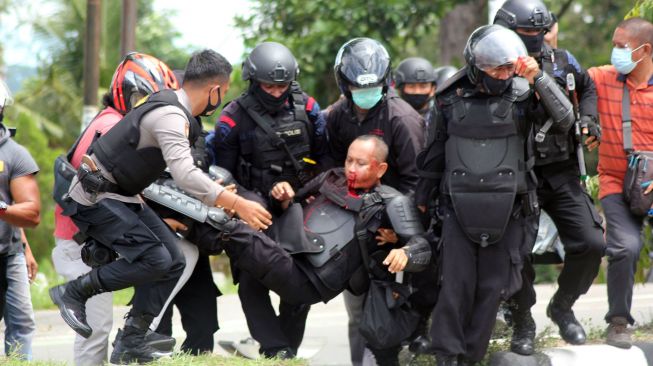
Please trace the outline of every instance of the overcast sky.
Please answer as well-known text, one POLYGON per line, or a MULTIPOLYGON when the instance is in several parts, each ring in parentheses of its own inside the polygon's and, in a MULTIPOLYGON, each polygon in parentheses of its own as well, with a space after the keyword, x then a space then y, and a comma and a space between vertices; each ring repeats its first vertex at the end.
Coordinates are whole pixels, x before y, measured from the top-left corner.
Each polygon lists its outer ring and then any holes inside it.
MULTIPOLYGON (((224 55, 233 63, 238 63, 244 50, 240 31, 234 28, 233 19, 236 14, 245 15, 251 13, 251 6, 248 0, 223 0, 219 1, 195 0, 154 0, 155 10, 172 9, 177 13, 173 22, 182 35, 181 45, 192 45, 201 48, 212 48, 224 55)), ((34 39, 31 28, 19 20, 35 16, 46 16, 53 10, 45 2, 37 0, 24 0, 16 10, 16 14, 0 18, 0 38, 3 43, 5 64, 9 65, 20 64, 31 66, 36 66, 38 54, 45 55, 47 51, 43 44, 34 39)), ((121 0, 104 0, 119 4, 121 0)))

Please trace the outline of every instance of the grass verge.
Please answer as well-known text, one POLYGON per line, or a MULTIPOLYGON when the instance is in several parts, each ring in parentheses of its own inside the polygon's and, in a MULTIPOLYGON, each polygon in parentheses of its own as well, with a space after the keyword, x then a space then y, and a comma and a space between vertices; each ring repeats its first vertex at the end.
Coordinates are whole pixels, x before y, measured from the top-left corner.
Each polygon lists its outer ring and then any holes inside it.
MULTIPOLYGON (((301 366, 308 365, 308 361, 303 359, 285 360, 273 359, 251 360, 238 357, 224 357, 211 355, 197 356, 192 356, 181 354, 168 359, 160 360, 147 365, 174 366, 254 366, 301 366)), ((7 366, 65 366, 66 363, 50 361, 37 361, 27 362, 12 358, 8 358, 0 357, 0 365, 7 366)))

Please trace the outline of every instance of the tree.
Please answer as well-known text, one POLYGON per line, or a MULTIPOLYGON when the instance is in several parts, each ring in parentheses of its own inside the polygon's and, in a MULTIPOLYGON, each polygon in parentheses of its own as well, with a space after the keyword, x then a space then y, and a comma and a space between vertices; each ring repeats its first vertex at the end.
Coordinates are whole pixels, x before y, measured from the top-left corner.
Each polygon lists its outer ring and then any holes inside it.
POLYGON ((636 17, 641 17, 653 22, 653 0, 638 0, 634 7, 630 11, 625 18, 636 17))
POLYGON ((470 34, 478 27, 486 23, 487 19, 487 0, 475 0, 462 4, 458 5, 445 15, 441 21, 439 32, 439 41, 440 55, 439 60, 441 64, 462 66, 464 64, 463 53, 464 47, 470 34))
MULTIPOLYGON (((81 91, 83 72, 83 37, 85 30, 86 0, 50 0, 56 7, 55 13, 50 17, 34 19, 32 25, 36 35, 42 43, 46 43, 51 52, 47 60, 43 60, 37 77, 26 84, 22 91, 17 97, 18 101, 62 128, 66 133, 61 135, 51 134, 49 142, 52 146, 69 146, 77 136, 81 114, 81 91)), ((172 24, 168 13, 155 13, 152 8, 153 0, 138 0, 137 50, 162 58, 171 68, 184 68, 189 52, 174 45, 175 40, 181 36, 172 24)), ((121 8, 111 1, 103 1, 102 6, 102 40, 100 60, 100 86, 105 88, 109 86, 115 68, 121 58, 119 45, 120 41, 120 26, 121 8)))
POLYGON ((560 22, 559 47, 569 49, 585 68, 609 63, 612 45, 611 40, 616 25, 621 21, 631 8, 628 1, 578 0, 571 3, 567 0, 554 0, 547 3, 551 11, 559 15, 560 22))
MULTIPOLYGON (((429 0, 379 0, 375 1, 345 0, 341 1, 319 0, 310 1, 290 0, 267 1, 260 0, 255 2, 255 11, 251 16, 238 18, 236 24, 244 31, 246 47, 251 48, 263 41, 277 41, 289 47, 298 60, 301 71, 299 79, 305 89, 324 105, 335 101, 339 94, 333 74, 333 63, 338 50, 349 39, 362 36, 374 38, 382 42, 387 48, 395 65, 402 59, 417 53, 417 46, 426 36, 431 35, 438 24, 438 18, 459 1, 429 0)), ((435 55, 425 55, 421 56, 433 59, 435 55)))
MULTIPOLYGON (((35 255, 39 258, 46 258, 49 254, 52 241, 54 203, 51 196, 53 181, 52 165, 57 155, 69 147, 78 135, 82 101, 83 39, 86 9, 86 0, 49 0, 57 9, 51 17, 29 19, 40 42, 47 44, 50 53, 48 57, 40 61, 41 66, 36 77, 28 81, 16 98, 16 103, 8 109, 8 117, 5 123, 10 126, 18 126, 17 141, 27 147, 37 162, 41 170, 37 177, 41 192, 42 206, 42 221, 38 228, 29 231, 28 236, 35 255)), ((174 45, 179 36, 167 13, 155 13, 152 9, 153 0, 139 0, 138 8, 137 47, 140 51, 155 55, 174 68, 183 68, 188 57, 187 51, 174 45)), ((100 85, 108 88, 113 72, 120 59, 119 49, 120 9, 114 1, 103 1, 100 85)), ((0 11, 4 10, 11 0, 0 0, 0 11)))

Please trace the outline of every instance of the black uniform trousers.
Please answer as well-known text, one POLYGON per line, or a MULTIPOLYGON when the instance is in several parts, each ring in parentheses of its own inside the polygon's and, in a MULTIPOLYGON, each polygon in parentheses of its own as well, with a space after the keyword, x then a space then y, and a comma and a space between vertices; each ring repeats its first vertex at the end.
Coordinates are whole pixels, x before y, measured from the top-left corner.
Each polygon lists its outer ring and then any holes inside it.
POLYGON ((251 336, 260 343, 260 352, 272 357, 279 350, 286 347, 290 347, 296 353, 303 339, 306 321, 310 308, 308 304, 290 304, 282 298, 279 305, 279 314, 276 314, 269 295, 269 289, 259 281, 246 272, 240 272, 238 293, 251 336))
POLYGON ((487 350, 500 302, 520 287, 521 267, 524 259, 521 248, 528 234, 532 217, 525 218, 521 213, 521 204, 516 204, 501 240, 484 248, 470 240, 459 223, 454 210, 448 200, 441 200, 442 232, 442 239, 440 251, 440 289, 432 316, 431 334, 433 351, 437 354, 448 356, 463 356, 470 360, 478 362, 483 358, 487 350))
POLYGON ((80 230, 120 254, 122 258, 98 268, 98 277, 105 291, 115 291, 134 286, 135 290, 133 300, 132 315, 148 314, 154 316, 160 313, 164 304, 178 280, 184 268, 184 258, 175 243, 176 239, 175 235, 157 214, 145 204, 126 203, 111 199, 104 199, 91 206, 76 204, 75 212, 71 217, 80 230))
POLYGON ((173 303, 177 308, 181 317, 182 326, 186 334, 186 338, 181 346, 181 351, 196 355, 213 352, 214 346, 214 334, 219 329, 217 313, 217 303, 216 299, 220 293, 213 279, 208 255, 200 255, 193 272, 188 280, 167 308, 160 322, 156 332, 170 336, 172 335, 172 327, 173 303))
MULTIPOLYGON (((232 269, 233 276, 239 283, 238 294, 251 336, 260 344, 260 352, 268 356, 273 355, 282 348, 290 347, 296 353, 303 339, 306 320, 311 306, 304 304, 290 304, 282 298, 280 302, 278 316, 270 300, 269 288, 248 273, 232 269)), ((247 199, 254 200, 267 207, 265 200, 257 193, 243 189, 239 189, 239 193, 247 199)))
MULTIPOLYGON (((558 231, 565 250, 564 266, 558 278, 559 292, 571 296, 575 299, 588 291, 598 273, 601 259, 604 254, 606 245, 604 240, 600 217, 594 206, 592 200, 577 180, 570 180, 556 189, 544 178, 542 187, 538 189, 538 199, 540 203, 540 207, 550 215, 558 231)), ((533 285, 535 274, 532 263, 528 262, 524 268, 524 282, 522 290, 513 297, 514 305, 528 309, 534 305, 536 301, 533 285)))

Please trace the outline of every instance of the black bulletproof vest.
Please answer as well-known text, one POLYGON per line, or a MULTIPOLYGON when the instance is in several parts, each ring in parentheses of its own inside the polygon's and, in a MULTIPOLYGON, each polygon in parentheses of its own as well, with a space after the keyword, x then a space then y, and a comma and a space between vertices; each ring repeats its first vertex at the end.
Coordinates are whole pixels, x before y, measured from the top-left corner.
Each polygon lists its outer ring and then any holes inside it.
MULTIPOLYGON (((542 142, 535 142, 535 146, 536 156, 535 165, 540 166, 547 165, 551 163, 568 160, 574 153, 573 128, 570 132, 556 133, 548 132, 542 142)), ((565 90, 566 88, 566 74, 571 71, 567 53, 564 50, 552 49, 546 47, 541 62, 541 66, 544 71, 555 80, 557 84, 565 90)), ((535 121, 535 130, 539 131, 548 119, 548 115, 541 105, 539 106, 537 116, 543 116, 535 121)))
POLYGON ((470 98, 462 97, 455 93, 442 97, 443 109, 449 109, 450 120, 447 125, 448 138, 445 144, 445 170, 441 184, 441 192, 450 195, 458 220, 470 239, 484 246, 500 240, 510 217, 517 195, 529 192, 528 178, 529 172, 532 168, 532 160, 527 157, 527 139, 532 132, 524 127, 529 125, 517 112, 517 97, 513 82, 513 89, 508 91, 502 96, 485 96, 477 93, 470 98))
POLYGON ((192 146, 201 132, 201 126, 198 120, 184 107, 180 104, 173 90, 163 90, 152 95, 142 104, 132 110, 108 132, 93 143, 91 149, 101 164, 112 174, 121 190, 128 195, 134 195, 139 193, 157 179, 164 172, 166 165, 163 155, 160 149, 156 147, 149 147, 137 149, 140 138, 140 124, 143 116, 154 109, 171 105, 180 108, 185 114, 190 124, 189 141, 192 146))
POLYGON ((248 189, 256 189, 262 192, 268 192, 273 182, 278 180, 278 176, 283 176, 292 181, 299 174, 293 161, 294 159, 301 171, 307 166, 304 159, 310 157, 312 143, 313 127, 307 116, 305 109, 306 105, 301 90, 293 89, 290 97, 294 108, 290 112, 282 111, 273 116, 264 111, 254 96, 248 93, 239 98, 237 102, 255 122, 257 126, 254 130, 253 150, 249 161, 245 162, 248 167, 246 174, 238 174, 237 180, 248 189), (268 127, 262 129, 261 124, 268 127))

